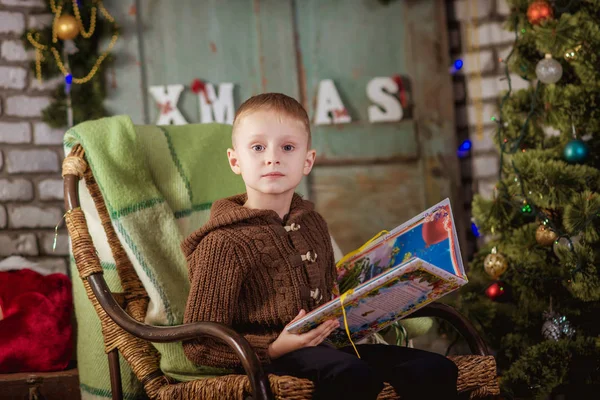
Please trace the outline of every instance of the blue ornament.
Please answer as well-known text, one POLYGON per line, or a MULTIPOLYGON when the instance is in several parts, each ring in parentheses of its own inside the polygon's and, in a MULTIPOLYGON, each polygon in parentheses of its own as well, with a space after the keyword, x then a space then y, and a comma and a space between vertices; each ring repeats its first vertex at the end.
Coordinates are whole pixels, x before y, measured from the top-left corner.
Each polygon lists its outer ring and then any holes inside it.
POLYGON ((584 162, 587 158, 589 154, 589 149, 586 143, 579 139, 574 139, 569 141, 565 147, 563 153, 565 160, 570 163, 580 163, 584 162))
POLYGON ((68 85, 72 84, 73 77, 71 77, 73 76, 69 73, 65 75, 65 83, 68 85))

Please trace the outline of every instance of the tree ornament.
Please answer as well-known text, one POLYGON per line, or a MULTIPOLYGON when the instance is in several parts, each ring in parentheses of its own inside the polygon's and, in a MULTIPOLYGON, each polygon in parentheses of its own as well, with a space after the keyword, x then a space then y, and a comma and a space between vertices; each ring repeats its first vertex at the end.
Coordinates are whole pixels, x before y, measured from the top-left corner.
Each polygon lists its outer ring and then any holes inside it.
POLYGON ((576 235, 578 236, 573 236, 569 238, 565 237, 561 237, 553 243, 553 250, 557 258, 562 251, 573 251, 574 245, 579 242, 581 238, 581 234, 576 235))
POLYGON ((580 163, 584 162, 587 158, 589 154, 589 149, 586 143, 580 139, 573 139, 567 143, 563 151, 563 156, 567 162, 573 164, 580 163))
POLYGON ((527 17, 529 22, 533 25, 538 25, 544 21, 553 18, 553 10, 549 3, 545 1, 533 1, 529 6, 527 12, 527 17))
POLYGON ((548 84, 552 84, 557 82, 562 76, 563 70, 561 64, 557 60, 553 59, 551 54, 546 54, 544 59, 540 60, 537 64, 535 70, 537 78, 542 82, 548 84))
POLYGON ((555 232, 545 225, 542 224, 537 228, 536 233, 536 239, 537 243, 543 246, 552 246, 556 240, 558 236, 555 232))
POLYGON ((576 60, 577 60, 579 53, 582 47, 582 45, 579 45, 575 47, 575 48, 567 50, 564 55, 565 60, 567 60, 569 62, 576 60))
POLYGON ((503 302, 509 300, 509 287, 505 282, 501 281, 497 281, 488 286, 485 292, 486 296, 491 300, 497 302, 503 302))
POLYGON ((73 16, 68 14, 63 14, 55 20, 56 35, 59 39, 64 40, 71 40, 78 36, 79 32, 79 27, 77 19, 73 16))
POLYGON ((487 255, 484 261, 484 269, 491 278, 495 280, 505 272, 508 267, 508 264, 505 258, 502 254, 498 253, 496 247, 494 247, 491 253, 487 255))
POLYGON ((562 338, 571 338, 575 335, 575 330, 567 319, 564 315, 560 315, 551 311, 547 311, 543 313, 545 321, 542 326, 542 335, 546 340, 550 340, 557 341, 562 338))

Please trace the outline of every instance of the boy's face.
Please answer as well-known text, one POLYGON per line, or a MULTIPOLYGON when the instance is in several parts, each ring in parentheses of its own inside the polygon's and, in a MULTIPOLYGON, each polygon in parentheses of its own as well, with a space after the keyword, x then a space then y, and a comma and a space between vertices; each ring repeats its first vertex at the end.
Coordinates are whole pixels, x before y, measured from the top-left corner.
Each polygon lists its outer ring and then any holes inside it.
POLYGON ((248 192, 273 195, 283 194, 295 191, 303 176, 309 174, 315 161, 316 151, 308 149, 308 132, 301 121, 272 111, 257 111, 244 116, 237 124, 234 139, 234 149, 228 149, 227 153, 232 170, 237 174, 241 174, 248 192))

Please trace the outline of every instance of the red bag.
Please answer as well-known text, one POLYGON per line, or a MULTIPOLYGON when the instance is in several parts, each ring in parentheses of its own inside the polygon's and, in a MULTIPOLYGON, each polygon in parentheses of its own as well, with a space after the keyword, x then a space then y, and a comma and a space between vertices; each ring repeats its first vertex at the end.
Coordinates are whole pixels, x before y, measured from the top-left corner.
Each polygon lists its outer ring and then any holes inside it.
POLYGON ((44 276, 27 268, 18 271, 0 272, 0 308, 4 318, 0 320, 0 373, 61 371, 66 368, 72 357, 72 326, 71 319, 73 308, 72 289, 70 280, 66 275, 57 273, 44 276))

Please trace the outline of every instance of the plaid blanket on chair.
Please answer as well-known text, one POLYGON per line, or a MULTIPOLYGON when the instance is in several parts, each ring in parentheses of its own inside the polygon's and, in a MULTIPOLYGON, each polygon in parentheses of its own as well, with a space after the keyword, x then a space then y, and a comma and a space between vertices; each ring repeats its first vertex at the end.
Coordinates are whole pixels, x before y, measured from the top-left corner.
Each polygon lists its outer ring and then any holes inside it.
MULTIPOLYGON (((180 249, 180 241, 208 220, 211 203, 220 198, 243 192, 245 188, 240 177, 231 173, 224 150, 231 145, 231 126, 219 124, 193 124, 181 126, 134 126, 128 116, 116 116, 79 124, 65 133, 64 144, 66 155, 76 143, 84 148, 88 162, 104 198, 112 223, 127 254, 150 297, 146 323, 156 325, 173 325, 182 323, 189 285, 186 261, 180 249)), ((107 357, 105 353, 99 321, 79 279, 73 279, 77 327, 77 350, 81 387, 84 398, 110 398, 110 385, 107 357)), ((108 283, 112 291, 121 292, 121 288, 111 252, 97 212, 83 179, 79 189, 81 204, 108 283)), ((155 344, 161 355, 161 367, 165 373, 179 379, 201 375, 212 376, 226 372, 214 368, 194 366, 183 354, 181 343, 155 344)), ((125 398, 133 398, 140 394, 142 388, 121 356, 121 366, 125 398)), ((72 258, 71 272, 74 277, 78 275, 72 258)))

